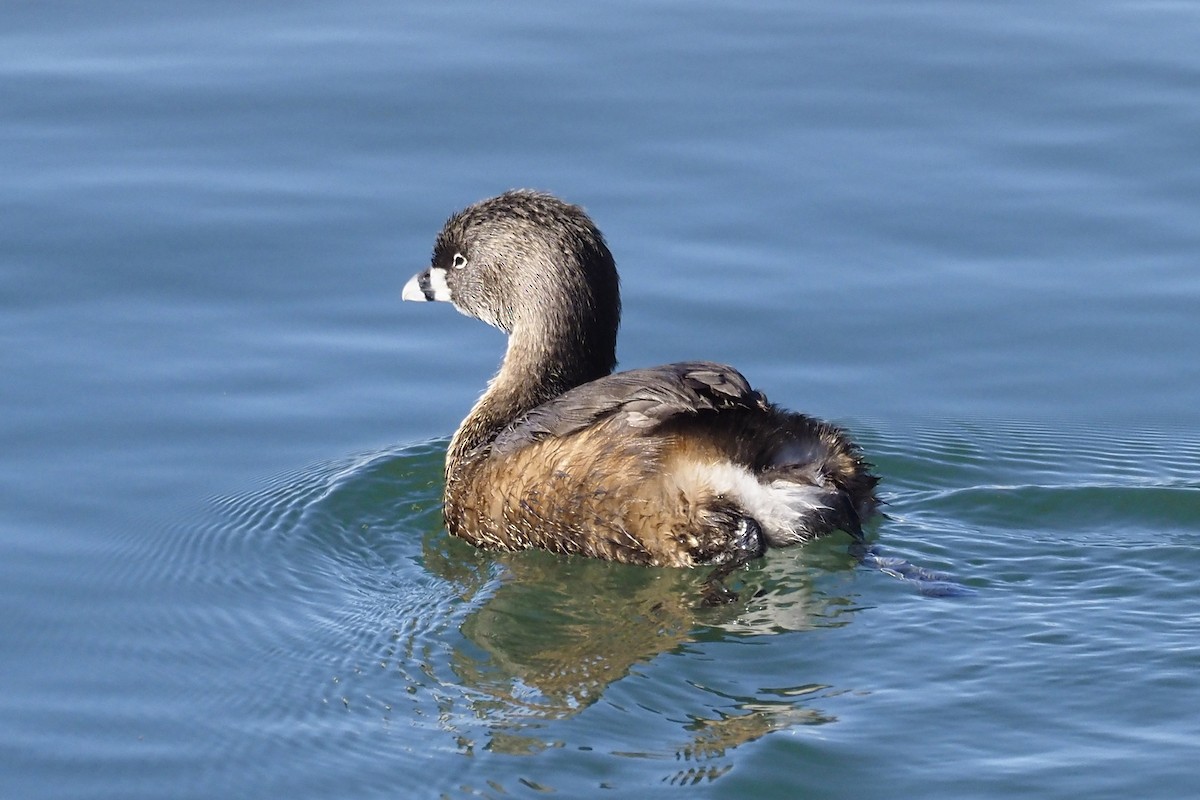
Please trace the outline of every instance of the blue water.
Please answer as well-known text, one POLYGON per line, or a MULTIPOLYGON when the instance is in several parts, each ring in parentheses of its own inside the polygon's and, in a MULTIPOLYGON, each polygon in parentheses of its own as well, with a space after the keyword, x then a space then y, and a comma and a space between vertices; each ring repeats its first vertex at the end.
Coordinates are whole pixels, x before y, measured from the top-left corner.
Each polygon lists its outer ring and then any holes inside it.
POLYGON ((9 3, 0 10, 0 759, 0 798, 700 796, 723 797, 1183 797, 1193 794, 1200 741, 1200 357, 1200 6, 1186 3, 547 3, 217 3, 185 7, 117 1, 105 4, 9 3), (515 185, 548 189, 587 207, 607 236, 622 272, 625 312, 619 355, 625 368, 700 357, 734 363, 775 402, 842 422, 878 465, 888 506, 861 561, 843 536, 757 561, 734 580, 745 599, 725 609, 696 608, 701 573, 633 568, 532 553, 497 556, 451 541, 439 524, 440 465, 448 437, 493 372, 504 347, 499 334, 448 309, 399 304, 402 282, 427 263, 434 235, 452 210, 515 185))

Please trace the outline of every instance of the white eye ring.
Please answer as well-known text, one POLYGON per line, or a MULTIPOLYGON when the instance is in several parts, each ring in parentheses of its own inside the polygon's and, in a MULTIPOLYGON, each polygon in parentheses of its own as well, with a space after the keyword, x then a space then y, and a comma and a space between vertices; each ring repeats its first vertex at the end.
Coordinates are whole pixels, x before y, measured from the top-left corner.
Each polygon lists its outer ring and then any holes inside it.
POLYGON ((460 253, 455 253, 452 262, 452 267, 455 269, 461 269, 466 266, 467 260, 465 256, 460 253))

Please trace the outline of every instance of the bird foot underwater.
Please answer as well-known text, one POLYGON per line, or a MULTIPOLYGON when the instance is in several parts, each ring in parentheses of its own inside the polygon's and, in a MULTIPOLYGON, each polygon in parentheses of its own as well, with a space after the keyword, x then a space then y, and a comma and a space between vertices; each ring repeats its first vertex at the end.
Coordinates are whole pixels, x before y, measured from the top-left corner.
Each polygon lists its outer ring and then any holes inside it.
POLYGON ((977 594, 975 590, 963 584, 950 574, 922 567, 899 557, 882 555, 876 545, 870 545, 865 542, 856 542, 852 547, 851 552, 862 566, 873 569, 910 584, 922 595, 934 597, 952 597, 971 596, 977 594))
POLYGON ((751 559, 747 558, 733 561, 715 568, 706 579, 701 592, 701 606, 708 608, 726 605, 736 602, 740 599, 740 594, 726 586, 724 581, 734 572, 747 564, 751 559))
MULTIPOLYGON (((900 580, 911 586, 921 595, 931 597, 964 597, 976 595, 976 590, 963 584, 950 574, 919 566, 899 557, 880 554, 877 546, 856 540, 849 551, 861 566, 900 580)), ((757 557, 747 552, 746 557, 734 560, 713 569, 705 580, 701 592, 701 606, 708 608, 731 604, 741 599, 740 593, 728 587, 725 582, 732 574, 757 557)))
POLYGON ((739 522, 737 538, 738 544, 734 557, 727 562, 718 566, 710 572, 704 584, 701 605, 705 607, 715 607, 736 602, 740 597, 739 593, 728 588, 724 582, 730 575, 753 560, 763 555, 766 549, 764 532, 756 520, 750 517, 742 517, 739 522))

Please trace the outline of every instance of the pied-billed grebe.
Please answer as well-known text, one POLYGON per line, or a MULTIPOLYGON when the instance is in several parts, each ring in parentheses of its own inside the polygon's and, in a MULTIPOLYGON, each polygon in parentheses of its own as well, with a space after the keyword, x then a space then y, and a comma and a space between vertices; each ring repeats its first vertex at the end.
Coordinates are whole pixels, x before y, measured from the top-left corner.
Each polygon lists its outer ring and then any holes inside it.
POLYGON ((404 300, 450 302, 460 311, 495 326, 510 335, 501 368, 454 435, 446 456, 444 518, 450 533, 480 547, 507 550, 535 547, 643 565, 672 566, 725 565, 724 573, 762 554, 767 547, 799 544, 839 528, 861 539, 861 522, 876 511, 875 478, 857 446, 835 425, 773 406, 732 367, 708 362, 685 362, 612 374, 621 305, 615 263, 602 235, 582 209, 544 193, 518 189, 480 202, 452 216, 438 235, 429 268, 413 277, 403 289, 404 300))

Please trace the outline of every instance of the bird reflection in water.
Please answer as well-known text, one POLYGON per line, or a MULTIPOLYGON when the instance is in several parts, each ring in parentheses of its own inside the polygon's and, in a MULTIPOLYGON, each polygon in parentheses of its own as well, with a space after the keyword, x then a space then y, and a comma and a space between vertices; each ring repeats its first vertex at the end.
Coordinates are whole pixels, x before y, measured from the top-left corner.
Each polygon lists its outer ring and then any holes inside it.
MULTIPOLYGON (((471 608, 459 627, 465 641, 449 653, 451 669, 467 693, 470 715, 486 726, 486 742, 480 743, 460 731, 459 747, 469 754, 479 745, 489 751, 525 755, 566 744, 545 731, 553 721, 571 718, 597 702, 611 685, 660 656, 726 640, 848 624, 855 607, 851 598, 813 589, 813 575, 821 575, 821 585, 852 581, 855 562, 842 541, 764 560, 742 573, 741 600, 726 607, 706 608, 697 603, 704 576, 700 571, 644 568, 538 552, 483 554, 442 534, 426 538, 424 567, 459 587, 471 608)), ((710 764, 732 749, 778 730, 833 721, 832 717, 809 704, 840 691, 821 684, 763 691, 757 696, 741 697, 694 685, 708 696, 692 709, 663 709, 663 715, 686 718, 677 741, 656 752, 628 751, 614 754, 646 758, 665 758, 689 764, 667 780, 687 783, 719 777, 728 767, 710 764)))

